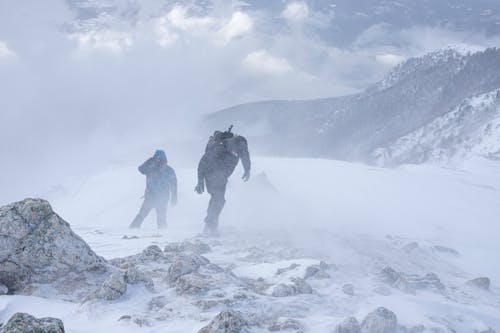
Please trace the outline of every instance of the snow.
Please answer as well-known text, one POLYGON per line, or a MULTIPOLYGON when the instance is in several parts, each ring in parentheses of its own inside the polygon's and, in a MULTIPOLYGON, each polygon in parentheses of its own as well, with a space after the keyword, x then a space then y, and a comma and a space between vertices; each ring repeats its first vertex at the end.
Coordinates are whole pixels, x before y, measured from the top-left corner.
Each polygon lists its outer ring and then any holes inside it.
MULTIPOLYGON (((248 184, 240 181, 242 170, 237 169, 230 182, 221 224, 222 236, 206 256, 212 262, 223 267, 231 267, 236 276, 264 280, 272 285, 286 282, 292 277, 304 277, 305 269, 322 261, 335 265, 328 271, 332 279, 306 280, 315 289, 315 294, 276 298, 260 295, 251 303, 238 305, 240 310, 285 313, 300 320, 309 332, 326 332, 349 315, 360 319, 381 305, 395 312, 401 325, 408 326, 423 324, 427 327, 453 327, 459 332, 471 332, 475 329, 500 328, 499 244, 500 188, 499 162, 475 158, 456 168, 431 165, 403 166, 392 170, 345 162, 308 159, 253 158, 253 177, 248 184), (414 295, 389 287, 391 295, 383 296, 374 291, 380 284, 375 275, 386 265, 409 274, 436 273, 447 288, 446 295, 420 290, 414 295), (485 275, 492 279, 492 289, 489 293, 464 287, 466 280, 485 275), (458 250, 459 256, 434 251, 434 245, 446 246, 458 250), (354 297, 344 294, 341 287, 347 283, 354 285, 354 297), (401 249, 410 242, 419 242, 416 250, 406 251, 401 249), (275 272, 292 264, 300 266, 279 275, 275 272)), ((208 197, 193 193, 197 173, 193 169, 177 170, 179 181, 179 205, 169 209, 168 230, 158 233, 155 227, 154 213, 147 218, 142 229, 131 231, 126 228, 140 207, 144 181, 134 166, 114 166, 90 176, 75 178, 44 193, 55 209, 96 252, 108 259, 137 253, 153 243, 163 247, 166 243, 195 237, 201 229, 208 197), (123 235, 139 236, 135 239, 122 239, 123 235)), ((116 301, 89 306, 30 296, 1 296, 0 301, 0 323, 19 310, 38 316, 53 316, 63 319, 67 332, 102 332, 119 329, 124 332, 195 332, 206 324, 218 311, 212 309, 203 311, 195 307, 191 298, 177 295, 169 287, 151 295, 143 286, 129 286, 125 295, 116 301), (153 296, 167 296, 174 313, 167 321, 153 321, 150 327, 116 321, 123 315, 152 316, 146 305, 153 296)), ((226 293, 234 291, 228 285, 226 293)), ((255 332, 267 331, 256 327, 255 332)))

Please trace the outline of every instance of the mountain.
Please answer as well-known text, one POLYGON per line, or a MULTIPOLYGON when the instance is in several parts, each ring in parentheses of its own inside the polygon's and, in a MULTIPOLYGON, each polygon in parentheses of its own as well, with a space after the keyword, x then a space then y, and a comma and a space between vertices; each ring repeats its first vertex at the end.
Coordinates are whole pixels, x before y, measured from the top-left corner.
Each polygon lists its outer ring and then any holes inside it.
MULTIPOLYGON (((252 138, 257 151, 264 153, 292 156, 323 157, 354 161, 371 162, 379 160, 380 148, 386 148, 396 144, 397 140, 427 126, 433 121, 448 114, 474 96, 491 93, 500 87, 500 72, 494 69, 500 68, 500 49, 492 48, 476 52, 463 51, 452 48, 445 48, 418 58, 412 58, 397 66, 381 81, 373 85, 361 93, 344 97, 304 101, 266 101, 235 106, 207 116, 208 127, 223 127, 230 123, 234 124, 236 129, 252 138)), ((477 122, 483 125, 490 121, 490 112, 470 101, 477 114, 477 122)), ((406 156, 404 162, 420 162, 422 158, 406 156)), ((391 154, 385 154, 385 159, 388 164, 391 154)), ((453 116, 448 116, 451 122, 449 126, 453 127, 453 116)), ((463 105, 463 113, 468 109, 463 105)))

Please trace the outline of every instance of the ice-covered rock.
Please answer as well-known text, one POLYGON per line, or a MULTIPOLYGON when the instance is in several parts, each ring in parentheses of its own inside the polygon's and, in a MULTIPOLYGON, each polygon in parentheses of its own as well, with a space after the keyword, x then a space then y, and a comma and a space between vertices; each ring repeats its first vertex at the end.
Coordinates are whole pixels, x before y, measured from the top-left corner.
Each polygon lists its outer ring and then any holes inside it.
POLYGON ((169 283, 173 283, 180 277, 184 275, 192 273, 198 270, 201 265, 205 265, 209 263, 208 259, 205 258, 195 253, 188 254, 184 254, 176 256, 172 264, 168 269, 167 280, 169 283))
POLYGON ((445 286, 441 282, 438 276, 433 273, 429 273, 424 276, 413 275, 409 274, 405 274, 398 272, 391 267, 387 266, 379 273, 379 277, 381 281, 390 285, 393 287, 405 292, 413 294, 418 290, 423 290, 421 289, 429 290, 442 293, 445 289, 445 286))
POLYGON ((291 278, 292 284, 282 284, 284 283, 279 284, 273 288, 271 295, 275 297, 284 297, 296 295, 301 294, 312 294, 313 290, 311 286, 303 279, 299 278, 291 278))
POLYGON ((317 279, 325 279, 330 278, 330 276, 326 271, 327 266, 325 263, 324 265, 320 264, 318 265, 312 265, 306 268, 306 273, 305 271, 304 279, 308 279, 312 278, 317 279))
POLYGON ((391 311, 384 307, 380 307, 375 310, 367 315, 361 324, 361 333, 395 333, 397 328, 397 318, 395 314, 391 311))
POLYGON ((148 327, 152 326, 151 321, 147 318, 143 316, 129 315, 122 315, 118 320, 118 322, 123 323, 128 323, 128 324, 132 323, 140 327, 148 327))
POLYGON ((154 290, 154 283, 151 277, 150 277, 143 271, 135 266, 132 266, 127 269, 125 273, 125 281, 130 284, 135 284, 142 283, 149 291, 153 292, 154 290))
POLYGON ((184 294, 193 295, 198 294, 209 289, 209 284, 206 279, 208 278, 196 273, 190 273, 188 274, 184 274, 178 277, 175 281, 175 288, 178 294, 182 295, 184 294))
POLYGON ((124 273, 117 273, 110 275, 96 291, 87 297, 86 301, 93 300, 103 300, 110 301, 115 300, 119 298, 126 292, 127 288, 126 277, 124 273))
POLYGON ((123 269, 139 265, 145 265, 153 263, 157 263, 162 264, 171 263, 172 259, 164 254, 159 246, 155 245, 150 245, 140 253, 133 255, 121 258, 116 258, 109 260, 110 264, 123 269))
POLYGON ((211 251, 210 245, 203 242, 199 240, 195 240, 194 242, 188 241, 190 240, 186 240, 180 243, 176 242, 167 244, 164 249, 164 252, 168 253, 169 252, 194 252, 198 254, 203 254, 207 253, 211 251))
POLYGON ((277 269, 276 274, 276 275, 280 275, 289 271, 291 271, 301 266, 300 265, 300 264, 293 263, 288 266, 289 267, 281 268, 277 269))
POLYGON ((287 319, 279 319, 270 325, 269 324, 268 330, 271 331, 288 331, 295 330, 293 331, 301 330, 303 329, 303 325, 298 321, 294 319, 290 318, 285 318, 287 319))
POLYGON ((490 290, 490 279, 487 277, 480 277, 468 281, 467 280, 466 285, 474 287, 488 291, 490 290))
POLYGON ((351 284, 344 284, 342 287, 342 289, 343 293, 348 294, 346 295, 353 296, 354 294, 354 286, 351 284))
POLYGON ((334 328, 333 333, 361 333, 361 328, 357 319, 353 317, 349 317, 343 321, 334 328))
POLYGON ((227 310, 219 313, 209 324, 198 331, 198 333, 240 333, 247 332, 248 323, 241 312, 232 310, 227 310))
POLYGON ((0 328, 0 333, 63 333, 65 332, 63 323, 60 319, 48 317, 38 319, 28 314, 24 313, 16 313, 9 319, 5 325, 0 328))
POLYGON ((4 284, 12 293, 26 293, 43 295, 50 294, 52 298, 57 294, 64 294, 66 298, 78 298, 82 297, 102 282, 107 274, 109 266, 105 260, 94 253, 84 240, 74 233, 67 222, 57 215, 47 201, 40 199, 25 199, 25 200, 7 205, 0 208, 0 268, 0 283, 4 284))

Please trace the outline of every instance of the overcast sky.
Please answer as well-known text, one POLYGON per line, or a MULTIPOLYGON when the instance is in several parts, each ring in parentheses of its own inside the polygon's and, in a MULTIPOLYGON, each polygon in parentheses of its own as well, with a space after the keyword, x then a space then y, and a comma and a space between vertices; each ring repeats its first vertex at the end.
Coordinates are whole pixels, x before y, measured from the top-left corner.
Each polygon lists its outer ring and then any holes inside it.
POLYGON ((335 1, 262 1, 198 0, 177 2, 154 0, 129 1, 51 0, 0 0, 0 175, 0 200, 14 196, 23 178, 23 185, 54 173, 68 176, 81 171, 77 165, 105 165, 125 154, 192 137, 200 115, 239 103, 267 99, 302 99, 337 96, 356 92, 379 80, 391 68, 405 59, 451 44, 466 44, 472 47, 499 46, 500 42, 494 23, 500 26, 500 15, 495 1, 469 1, 479 15, 490 23, 475 25, 445 24, 439 24, 439 11, 433 11, 428 23, 424 20, 398 23, 381 21, 386 7, 376 6, 377 16, 370 19, 373 9, 363 7, 366 1, 359 1, 360 9, 354 7, 344 13, 335 1))

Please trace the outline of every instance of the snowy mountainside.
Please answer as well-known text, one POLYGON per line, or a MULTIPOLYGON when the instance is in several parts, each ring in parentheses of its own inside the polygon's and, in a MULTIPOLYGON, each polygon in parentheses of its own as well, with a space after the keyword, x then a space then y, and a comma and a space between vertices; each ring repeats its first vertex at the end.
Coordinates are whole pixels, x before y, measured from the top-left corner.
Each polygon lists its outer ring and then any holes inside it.
POLYGON ((449 112, 467 98, 492 91, 500 86, 500 72, 492 69, 500 67, 500 49, 492 48, 477 52, 466 52, 452 48, 445 48, 417 58, 411 58, 391 71, 385 79, 359 94, 337 98, 303 101, 266 101, 235 106, 207 116, 207 128, 223 128, 229 124, 234 124, 237 130, 251 137, 260 152, 281 155, 322 157, 354 161, 368 162, 373 151, 428 124, 435 119, 449 112))
POLYGON ((488 93, 469 98, 454 110, 438 118, 420 129, 400 138, 385 148, 376 149, 373 154, 373 160, 380 165, 433 162, 458 160, 475 155, 498 159, 500 152, 500 88, 488 93))
POLYGON ((124 332, 197 332, 221 311, 229 309, 240 311, 251 325, 247 332, 291 331, 330 332, 347 317, 354 317, 360 322, 377 307, 386 307, 398 317, 394 332, 401 333, 424 327, 420 332, 486 332, 500 329, 498 245, 496 219, 500 212, 498 197, 500 186, 496 163, 488 160, 470 161, 466 169, 449 169, 432 166, 410 166, 394 169, 385 169, 343 162, 323 160, 254 158, 254 176, 249 183, 242 183, 236 176, 231 179, 221 223, 222 237, 214 240, 197 238, 208 197, 192 194, 195 169, 179 169, 179 205, 169 209, 169 228, 158 234, 154 225, 154 216, 149 216, 141 230, 131 231, 126 228, 139 207, 143 180, 134 167, 120 166, 62 184, 45 194, 59 214, 69 221, 73 229, 86 240, 95 252, 108 260, 140 253, 148 246, 158 246, 165 254, 187 239, 194 244, 205 243, 203 255, 210 263, 184 280, 182 285, 171 285, 164 280, 170 264, 161 262, 143 263, 140 268, 151 274, 155 288, 154 293, 139 285, 130 285, 123 296, 115 300, 82 304, 33 296, 9 295, 0 297, 0 322, 4 322, 16 311, 29 312, 38 317, 51 316, 62 319, 68 333, 99 332, 119 328, 124 332), (467 285, 467 281, 484 275, 492 279, 489 291, 467 285), (192 283, 202 289, 183 290, 192 283), (306 177, 296 177, 305 170, 310 174, 306 177))

